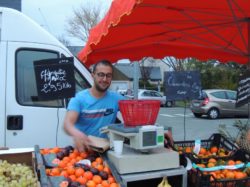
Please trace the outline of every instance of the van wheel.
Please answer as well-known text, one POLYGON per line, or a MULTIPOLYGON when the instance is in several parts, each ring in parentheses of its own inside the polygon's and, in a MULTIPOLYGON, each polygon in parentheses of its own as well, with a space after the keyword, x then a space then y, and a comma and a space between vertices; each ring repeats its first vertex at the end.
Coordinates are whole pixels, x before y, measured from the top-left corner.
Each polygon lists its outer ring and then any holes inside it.
POLYGON ((194 116, 198 118, 199 118, 203 115, 198 113, 197 113, 193 113, 194 116))
POLYGON ((215 108, 211 108, 208 112, 209 113, 207 113, 209 118, 211 119, 215 119, 219 118, 219 110, 215 108))
POLYGON ((173 106, 173 102, 171 101, 166 101, 165 106, 168 107, 172 107, 173 106))

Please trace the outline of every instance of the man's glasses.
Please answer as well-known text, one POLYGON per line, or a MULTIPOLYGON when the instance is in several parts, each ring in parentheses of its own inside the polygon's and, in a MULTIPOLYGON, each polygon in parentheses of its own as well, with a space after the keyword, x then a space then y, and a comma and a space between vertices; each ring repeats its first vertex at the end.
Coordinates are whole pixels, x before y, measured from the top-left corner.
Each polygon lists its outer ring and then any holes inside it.
POLYGON ((98 72, 100 73, 96 73, 99 78, 104 78, 106 76, 107 79, 111 79, 112 77, 112 73, 108 73, 106 74, 102 72, 98 72))

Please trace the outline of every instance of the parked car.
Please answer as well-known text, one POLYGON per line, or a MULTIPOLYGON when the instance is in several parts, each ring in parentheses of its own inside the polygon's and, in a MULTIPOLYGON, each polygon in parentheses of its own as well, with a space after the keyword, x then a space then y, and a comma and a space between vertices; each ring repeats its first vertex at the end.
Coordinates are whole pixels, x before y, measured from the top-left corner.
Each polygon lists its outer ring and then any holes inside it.
POLYGON ((195 117, 201 117, 202 115, 206 115, 211 119, 216 119, 220 117, 227 117, 244 116, 248 116, 248 106, 247 104, 237 108, 235 106, 237 94, 237 92, 232 90, 216 89, 206 89, 208 90, 203 90, 199 98, 197 99, 192 100, 190 104, 190 108, 195 117))
MULTIPOLYGON (((138 99, 151 100, 159 100, 161 102, 161 106, 166 106, 170 107, 174 104, 170 101, 167 101, 166 98, 166 96, 163 96, 160 92, 153 90, 139 89, 138 92, 138 99)), ((128 98, 129 99, 133 99, 134 97, 133 92, 130 93, 132 94, 128 94, 124 96, 128 98)))

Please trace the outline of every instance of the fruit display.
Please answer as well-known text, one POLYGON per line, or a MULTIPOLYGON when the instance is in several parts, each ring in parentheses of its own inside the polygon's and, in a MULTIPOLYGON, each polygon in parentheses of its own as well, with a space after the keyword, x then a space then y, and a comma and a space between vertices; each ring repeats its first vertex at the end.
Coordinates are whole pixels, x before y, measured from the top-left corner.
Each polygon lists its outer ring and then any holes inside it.
POLYGON ((120 185, 116 181, 112 174, 111 170, 107 164, 100 155, 99 153, 93 151, 79 152, 71 146, 68 146, 64 148, 59 148, 57 147, 49 149, 41 149, 40 153, 44 156, 47 154, 55 154, 56 158, 52 161, 55 166, 56 167, 46 168, 46 175, 50 177, 55 177, 62 176, 66 179, 60 183, 60 187, 77 187, 75 186, 84 187, 117 187, 120 185))
POLYGON ((216 186, 220 187, 227 186, 233 187, 244 186, 248 186, 249 183, 250 185, 250 170, 249 166, 240 160, 231 160, 233 159, 225 160, 221 159, 217 160, 211 157, 207 163, 194 164, 192 170, 191 168, 190 176, 189 180, 191 180, 193 186, 216 186))
POLYGON ((202 158, 219 157, 226 157, 230 156, 232 152, 227 150, 224 148, 218 148, 217 146, 207 147, 209 148, 204 147, 200 147, 200 150, 198 154, 194 153, 194 149, 193 145, 192 147, 187 146, 187 147, 176 146, 175 148, 179 153, 180 154, 186 153, 191 154, 195 154, 193 155, 197 158, 202 158))
POLYGON ((196 163, 207 162, 209 158, 218 158, 216 159, 223 158, 227 158, 233 155, 236 150, 237 152, 238 148, 238 147, 223 136, 219 134, 213 134, 209 139, 205 139, 200 141, 200 143, 199 152, 195 152, 195 141, 178 141, 174 142, 174 149, 180 153, 178 154, 182 154, 186 155, 191 161, 196 163))
POLYGON ((31 167, 24 164, 18 163, 9 163, 8 161, 4 160, 0 160, 0 186, 7 187, 37 187, 38 185, 38 180, 34 173, 32 168, 31 167))
POLYGON ((198 140, 180 141, 174 142, 174 149, 179 152, 182 157, 186 157, 190 159, 192 163, 192 168, 188 172, 188 180, 189 186, 200 187, 227 187, 250 186, 250 174, 249 163, 250 155, 244 151, 239 149, 235 144, 220 134, 214 134, 208 139, 198 140))

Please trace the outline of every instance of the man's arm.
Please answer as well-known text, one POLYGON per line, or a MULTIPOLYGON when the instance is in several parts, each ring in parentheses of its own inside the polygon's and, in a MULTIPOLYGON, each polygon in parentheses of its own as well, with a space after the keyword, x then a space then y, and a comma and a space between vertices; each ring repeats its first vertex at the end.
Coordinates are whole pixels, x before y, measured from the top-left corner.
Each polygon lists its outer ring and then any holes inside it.
POLYGON ((89 145, 90 141, 88 137, 82 132, 75 127, 75 124, 77 120, 79 115, 78 112, 74 111, 67 111, 64 121, 64 129, 67 134, 73 137, 75 144, 75 145, 79 152, 86 151, 88 148, 89 150, 89 145))

